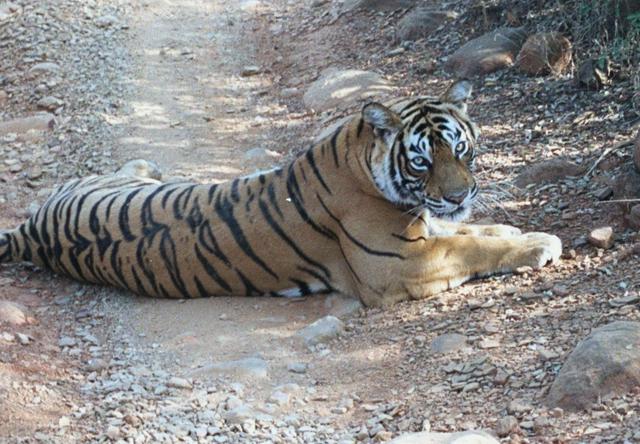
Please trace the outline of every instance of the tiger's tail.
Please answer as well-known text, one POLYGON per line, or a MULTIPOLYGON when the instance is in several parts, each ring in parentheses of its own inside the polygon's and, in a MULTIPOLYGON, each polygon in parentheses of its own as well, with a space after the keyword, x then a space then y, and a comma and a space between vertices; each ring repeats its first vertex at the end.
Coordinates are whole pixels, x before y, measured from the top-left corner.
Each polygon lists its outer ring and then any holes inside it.
POLYGON ((19 230, 16 229, 12 230, 0 231, 0 263, 6 263, 18 261, 22 258, 22 251, 21 242, 18 241, 22 236, 19 230))

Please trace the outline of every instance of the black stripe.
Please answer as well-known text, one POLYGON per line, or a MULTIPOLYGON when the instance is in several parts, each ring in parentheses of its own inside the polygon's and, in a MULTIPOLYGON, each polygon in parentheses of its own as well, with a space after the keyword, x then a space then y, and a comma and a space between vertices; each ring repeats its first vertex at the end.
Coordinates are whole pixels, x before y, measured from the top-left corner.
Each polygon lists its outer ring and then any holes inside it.
POLYGON ((344 226, 341 220, 338 218, 331 212, 322 199, 319 194, 316 193, 317 198, 325 211, 338 225, 350 241, 367 253, 371 255, 377 256, 388 257, 392 257, 404 260, 405 257, 397 253, 372 249, 356 239, 344 226))
POLYGON ((361 133, 364 127, 365 122, 363 118, 360 118, 360 119, 357 126, 357 137, 360 137, 361 135, 361 133))
POLYGON ((225 281, 211 264, 204 256, 198 245, 196 243, 195 250, 196 257, 203 267, 209 276, 221 287, 227 292, 231 292, 232 290, 228 283, 225 281))
POLYGON ((276 198, 274 186, 273 182, 269 184, 268 189, 268 195, 269 201, 276 211, 280 217, 280 218, 284 219, 284 216, 278 204, 277 198, 276 198))
POLYGON ((131 231, 129 224, 129 213, 128 215, 129 206, 134 197, 143 189, 139 188, 134 190, 127 195, 123 203, 120 208, 118 220, 120 230, 121 230, 124 240, 130 242, 136 239, 136 237, 131 231))
POLYGON ((327 279, 331 279, 331 275, 328 269, 320 263, 312 259, 304 253, 298 245, 289 237, 278 223, 274 219, 271 215, 266 204, 262 200, 258 200, 258 204, 263 215, 269 225, 282 240, 303 260, 309 264, 319 269, 323 272, 327 279))
POLYGON ((227 226, 237 244, 248 257, 250 258, 266 272, 278 281, 278 275, 259 257, 258 257, 245 236, 240 225, 233 214, 234 207, 225 197, 223 202, 219 195, 215 203, 215 211, 220 218, 227 226))
POLYGON ((339 135, 343 128, 342 126, 337 129, 333 135, 330 140, 330 143, 334 160, 334 163, 337 168, 339 167, 339 162, 337 150, 337 139, 339 135))
POLYGON ((239 183, 239 179, 234 179, 231 185, 231 189, 230 193, 231 199, 234 203, 238 203, 240 200, 240 196, 238 191, 239 183))
POLYGON ((330 230, 323 226, 321 226, 311 219, 304 207, 304 202, 295 176, 295 172, 292 164, 289 169, 289 174, 287 180, 287 191, 290 199, 299 215, 303 221, 311 226, 315 231, 328 238, 337 241, 337 236, 330 230))
POLYGON ((332 193, 322 176, 316 165, 313 153, 313 149, 308 149, 305 156, 315 175, 320 182, 324 189, 330 194, 332 193))

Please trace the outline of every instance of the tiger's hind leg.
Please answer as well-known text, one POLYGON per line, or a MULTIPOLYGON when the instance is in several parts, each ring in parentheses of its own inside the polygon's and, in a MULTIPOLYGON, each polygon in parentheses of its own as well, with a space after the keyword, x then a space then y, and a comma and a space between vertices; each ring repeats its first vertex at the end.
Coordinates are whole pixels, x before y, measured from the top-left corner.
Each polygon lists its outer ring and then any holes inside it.
POLYGON ((136 159, 127 162, 114 173, 117 175, 131 176, 141 178, 148 178, 160 181, 162 180, 162 173, 159 166, 155 162, 142 159, 136 159))

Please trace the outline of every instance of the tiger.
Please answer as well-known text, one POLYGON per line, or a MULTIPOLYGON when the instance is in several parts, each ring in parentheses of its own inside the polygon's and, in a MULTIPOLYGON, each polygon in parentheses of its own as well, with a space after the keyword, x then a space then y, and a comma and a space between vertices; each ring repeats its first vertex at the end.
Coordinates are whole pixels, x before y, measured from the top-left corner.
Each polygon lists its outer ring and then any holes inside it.
POLYGON ((83 282, 118 287, 143 296, 174 298, 271 295, 293 297, 336 292, 358 298, 367 307, 381 307, 409 300, 419 300, 450 289, 472 279, 511 272, 523 266, 537 270, 560 259, 562 241, 554 235, 537 232, 522 234, 518 228, 506 225, 465 224, 479 189, 472 173, 479 130, 467 115, 467 103, 472 93, 472 83, 460 79, 436 97, 410 97, 384 103, 370 102, 329 136, 305 150, 284 166, 215 184, 157 180, 143 162, 112 174, 75 179, 60 186, 26 222, 0 235, 0 263, 25 261, 83 282))

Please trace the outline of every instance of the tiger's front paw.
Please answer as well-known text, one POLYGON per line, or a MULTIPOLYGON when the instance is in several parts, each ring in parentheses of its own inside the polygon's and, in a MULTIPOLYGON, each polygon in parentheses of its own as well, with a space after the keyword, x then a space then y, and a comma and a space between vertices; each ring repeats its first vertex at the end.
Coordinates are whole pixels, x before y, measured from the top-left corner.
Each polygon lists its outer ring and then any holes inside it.
POLYGON ((521 230, 515 227, 509 225, 495 224, 494 225, 480 226, 479 235, 483 236, 498 237, 513 237, 521 235, 521 230))
POLYGON ((519 245, 511 258, 514 261, 509 265, 512 270, 525 266, 529 266, 536 270, 541 268, 550 263, 554 263, 558 262, 562 252, 562 245, 561 241, 557 236, 538 232, 534 232, 521 235, 516 239, 519 245))

